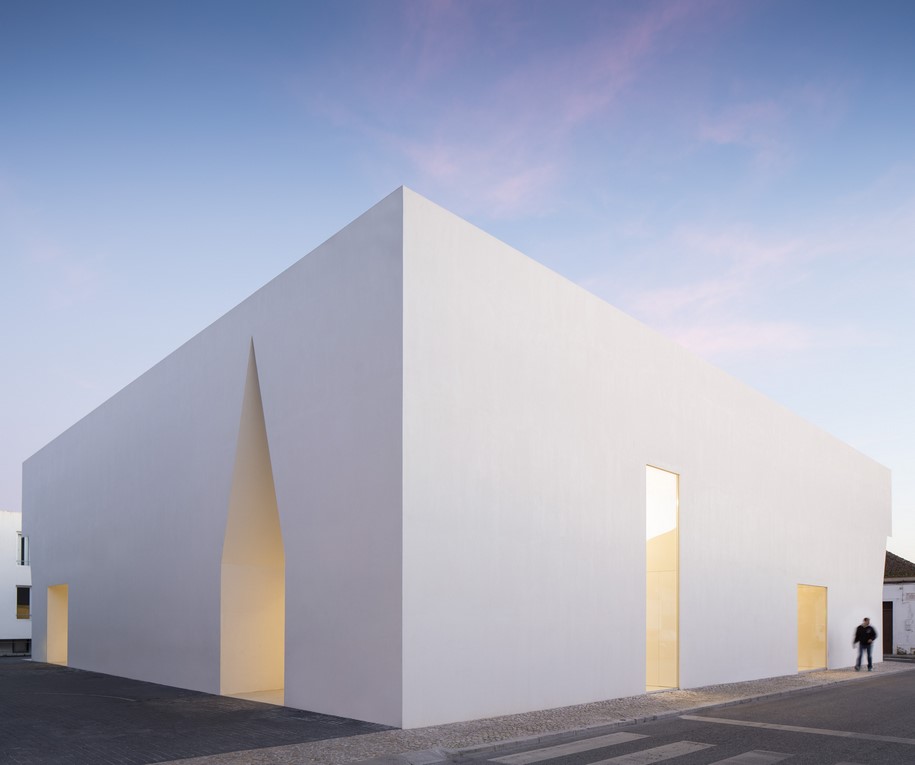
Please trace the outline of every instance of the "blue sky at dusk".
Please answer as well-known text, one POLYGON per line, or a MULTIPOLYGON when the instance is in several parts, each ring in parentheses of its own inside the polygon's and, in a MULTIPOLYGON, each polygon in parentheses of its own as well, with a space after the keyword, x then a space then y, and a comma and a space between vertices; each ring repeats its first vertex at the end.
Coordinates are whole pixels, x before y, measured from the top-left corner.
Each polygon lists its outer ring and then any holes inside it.
POLYGON ((617 306, 894 470, 894 553, 915 558, 915 2, 782 1, 424 2, 60 2, 0 0, 0 305, 4 361, 0 384, 0 508, 20 510, 21 461, 391 191, 406 184, 617 306))

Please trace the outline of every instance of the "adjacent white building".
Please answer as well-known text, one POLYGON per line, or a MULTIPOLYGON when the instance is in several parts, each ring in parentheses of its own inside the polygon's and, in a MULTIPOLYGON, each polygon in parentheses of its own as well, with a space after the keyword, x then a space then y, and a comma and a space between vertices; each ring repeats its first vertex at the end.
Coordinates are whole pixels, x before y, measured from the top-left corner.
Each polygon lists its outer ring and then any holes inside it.
POLYGON ((26 655, 30 652, 31 632, 31 574, 28 539, 21 534, 22 513, 0 510, 0 655, 26 655))
POLYGON ((669 688, 744 680, 853 663, 850 630, 880 606, 885 543, 890 530, 890 471, 549 270, 408 189, 400 188, 46 446, 24 464, 24 509, 34 565, 34 657, 88 669, 212 692, 282 700, 290 706, 408 727, 561 706, 669 688))
POLYGON ((884 654, 915 656, 915 564, 899 556, 887 551, 884 575, 883 598, 883 617, 881 642, 884 654))

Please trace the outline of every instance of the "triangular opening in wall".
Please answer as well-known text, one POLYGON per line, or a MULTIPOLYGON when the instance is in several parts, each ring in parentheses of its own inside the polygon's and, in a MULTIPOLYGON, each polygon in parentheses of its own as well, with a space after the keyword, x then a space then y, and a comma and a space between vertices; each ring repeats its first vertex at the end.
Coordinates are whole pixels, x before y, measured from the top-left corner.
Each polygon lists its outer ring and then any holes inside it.
POLYGON ((271 463, 253 340, 250 347, 232 480, 221 566, 220 641, 220 693, 282 704, 284 692, 285 648, 285 562, 283 541, 271 463))

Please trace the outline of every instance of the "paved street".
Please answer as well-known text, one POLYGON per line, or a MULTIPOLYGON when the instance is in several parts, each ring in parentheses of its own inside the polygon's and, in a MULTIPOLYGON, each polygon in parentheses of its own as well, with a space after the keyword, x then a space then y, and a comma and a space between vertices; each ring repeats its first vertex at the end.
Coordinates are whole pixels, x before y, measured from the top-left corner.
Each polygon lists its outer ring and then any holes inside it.
POLYGON ((205 765, 345 765, 358 762, 389 765, 493 762, 520 752, 605 735, 598 748, 551 750, 542 761, 550 765, 589 765, 646 751, 642 759, 615 761, 634 763, 670 761, 675 765, 696 765, 731 760, 731 765, 768 765, 776 752, 791 757, 788 763, 860 764, 915 763, 915 745, 887 738, 915 738, 906 710, 915 709, 915 664, 885 663, 872 675, 839 669, 601 701, 587 704, 408 730, 392 729, 366 723, 17 659, 0 659, 0 764, 5 765, 71 765, 78 763, 205 765), (825 728, 842 736, 761 726, 825 728), (518 740, 515 749, 505 748, 508 740, 518 740))
POLYGON ((644 724, 622 727, 610 733, 562 742, 551 746, 535 745, 474 756, 458 755, 450 761, 463 764, 488 762, 503 765, 529 765, 536 762, 551 765, 638 765, 670 761, 672 765, 766 765, 783 761, 792 765, 901 765, 915 762, 915 673, 900 673, 873 677, 867 682, 836 685, 794 695, 679 716, 644 724))

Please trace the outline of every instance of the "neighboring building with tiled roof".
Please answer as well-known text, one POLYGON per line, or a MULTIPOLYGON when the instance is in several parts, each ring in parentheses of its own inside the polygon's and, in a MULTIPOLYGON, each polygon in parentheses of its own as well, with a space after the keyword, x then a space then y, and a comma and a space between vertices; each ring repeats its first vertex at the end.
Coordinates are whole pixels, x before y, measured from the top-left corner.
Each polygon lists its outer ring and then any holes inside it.
POLYGON ((886 554, 884 575, 885 581, 915 581, 915 564, 906 559, 887 551, 886 554))
POLYGON ((883 596, 882 643, 884 655, 902 655, 915 656, 915 632, 912 628, 915 621, 915 563, 887 551, 885 561, 883 596))

